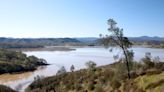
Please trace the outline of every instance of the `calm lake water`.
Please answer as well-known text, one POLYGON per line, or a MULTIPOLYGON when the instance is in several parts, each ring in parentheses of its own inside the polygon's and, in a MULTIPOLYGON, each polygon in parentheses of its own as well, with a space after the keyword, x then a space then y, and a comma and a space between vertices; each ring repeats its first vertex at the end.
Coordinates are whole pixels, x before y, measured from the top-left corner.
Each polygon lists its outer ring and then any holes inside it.
MULTIPOLYGON (((90 60, 96 62, 98 66, 103 65, 109 64, 114 62, 113 57, 114 54, 117 54, 121 52, 117 49, 116 48, 113 52, 109 52, 109 50, 99 47, 94 48, 89 47, 85 47, 83 48, 74 48, 77 50, 73 51, 39 51, 23 52, 26 53, 28 55, 34 55, 40 58, 42 58, 46 59, 49 64, 51 64, 52 65, 41 67, 39 67, 38 70, 32 72, 28 72, 19 74, 6 74, 0 75, 0 84, 3 84, 8 86, 12 88, 20 91, 23 92, 23 91, 34 79, 37 75, 42 76, 50 76, 55 75, 57 71, 61 66, 65 66, 68 72, 71 65, 74 65, 76 70, 80 69, 85 68, 85 63, 90 60)), ((164 61, 164 49, 146 48, 137 47, 133 48, 133 50, 135 53, 135 60, 139 60, 143 57, 146 52, 151 52, 153 57, 158 56, 160 57, 160 60, 164 61)), ((121 54, 120 55, 121 57, 121 54)))

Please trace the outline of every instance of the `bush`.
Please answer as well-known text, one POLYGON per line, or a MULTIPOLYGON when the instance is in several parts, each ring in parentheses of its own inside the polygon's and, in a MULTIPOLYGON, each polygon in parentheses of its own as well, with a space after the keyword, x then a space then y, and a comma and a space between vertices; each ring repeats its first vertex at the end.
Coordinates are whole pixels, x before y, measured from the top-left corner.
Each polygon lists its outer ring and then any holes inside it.
POLYGON ((75 86, 75 90, 78 91, 82 89, 81 85, 77 83, 73 86, 75 86))
POLYGON ((150 69, 146 71, 147 76, 148 75, 159 74, 163 71, 156 69, 150 69))
POLYGON ((70 71, 73 72, 74 72, 75 67, 74 66, 73 64, 70 68, 70 71))
POLYGON ((107 82, 104 76, 100 76, 102 77, 99 77, 99 81, 101 84, 105 84, 107 82))
POLYGON ((45 77, 43 76, 36 75, 38 76, 34 77, 34 81, 39 81, 45 77))
POLYGON ((119 80, 123 80, 127 78, 128 76, 127 75, 127 71, 125 63, 120 61, 120 63, 119 61, 115 67, 114 76, 113 77, 119 81, 119 80))
POLYGON ((0 85, 0 92, 17 92, 12 89, 6 86, 2 85, 0 85))
POLYGON ((131 78, 135 78, 139 76, 136 72, 132 71, 134 72, 130 72, 131 78))
POLYGON ((95 89, 94 84, 91 80, 88 84, 88 90, 94 90, 95 89))
POLYGON ((134 82, 133 80, 129 80, 125 82, 122 86, 122 92, 146 92, 141 89, 139 88, 138 87, 134 82))
POLYGON ((96 63, 92 61, 87 61, 89 62, 85 62, 87 63, 85 64, 87 68, 92 69, 96 67, 96 63))
POLYGON ((111 86, 114 90, 118 89, 121 85, 121 84, 117 79, 113 79, 110 84, 111 86))
POLYGON ((97 85, 94 92, 105 92, 103 88, 101 87, 103 86, 97 85))
POLYGON ((67 73, 66 72, 66 70, 64 66, 63 66, 57 71, 56 75, 59 75, 67 73))
POLYGON ((154 64, 156 63, 152 62, 151 58, 151 54, 152 53, 149 52, 145 53, 145 56, 142 60, 142 61, 144 64, 144 69, 149 69, 154 67, 156 65, 154 64))

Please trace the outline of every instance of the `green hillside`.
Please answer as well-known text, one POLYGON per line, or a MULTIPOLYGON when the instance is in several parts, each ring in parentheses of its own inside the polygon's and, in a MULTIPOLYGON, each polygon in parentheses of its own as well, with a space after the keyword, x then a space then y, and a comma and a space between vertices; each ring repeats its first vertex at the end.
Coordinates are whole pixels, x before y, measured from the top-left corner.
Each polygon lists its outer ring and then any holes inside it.
POLYGON ((21 52, 12 51, 10 50, 0 49, 0 74, 7 73, 23 72, 27 71, 31 71, 35 70, 38 66, 43 65, 47 65, 46 61, 44 59, 40 59, 34 56, 28 56, 25 54, 21 52))

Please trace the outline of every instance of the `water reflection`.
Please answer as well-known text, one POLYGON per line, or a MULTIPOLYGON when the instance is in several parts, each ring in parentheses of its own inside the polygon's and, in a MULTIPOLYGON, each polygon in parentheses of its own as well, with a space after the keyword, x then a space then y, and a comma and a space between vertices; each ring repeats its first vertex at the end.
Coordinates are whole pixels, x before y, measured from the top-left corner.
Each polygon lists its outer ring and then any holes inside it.
POLYGON ((23 90, 22 91, 24 90, 22 89, 25 85, 29 84, 33 81, 34 77, 38 75, 43 74, 44 71, 46 70, 47 66, 42 66, 38 67, 36 71, 30 72, 26 72, 14 74, 4 74, 0 75, 0 84, 6 85, 9 86, 14 89, 19 91, 23 90))
POLYGON ((25 72, 25 73, 11 74, 4 74, 0 75, 0 81, 1 85, 3 83, 12 82, 10 81, 15 81, 28 78, 28 77, 32 75, 33 72, 25 72))

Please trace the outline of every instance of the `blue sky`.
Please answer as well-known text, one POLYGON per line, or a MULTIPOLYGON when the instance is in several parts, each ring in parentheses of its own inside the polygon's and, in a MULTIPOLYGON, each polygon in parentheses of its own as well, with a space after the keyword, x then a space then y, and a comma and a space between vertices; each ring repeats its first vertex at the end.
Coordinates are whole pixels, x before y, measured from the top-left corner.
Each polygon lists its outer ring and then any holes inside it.
POLYGON ((164 37, 164 0, 0 0, 0 37, 13 37, 22 38, 22 37, 26 38, 33 37, 31 38, 46 37, 54 37, 52 38, 59 37, 99 37, 100 33, 104 34, 108 34, 107 29, 108 28, 107 21, 109 18, 113 18, 118 22, 118 26, 124 29, 124 34, 127 36, 134 37, 146 35, 149 36, 157 36, 164 37))

